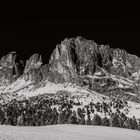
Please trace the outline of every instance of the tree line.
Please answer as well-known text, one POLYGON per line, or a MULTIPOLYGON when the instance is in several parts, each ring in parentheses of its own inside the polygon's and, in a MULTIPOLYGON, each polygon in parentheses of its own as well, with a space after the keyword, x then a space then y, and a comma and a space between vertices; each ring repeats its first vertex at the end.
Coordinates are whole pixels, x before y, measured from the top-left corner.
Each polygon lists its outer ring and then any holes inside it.
POLYGON ((123 105, 121 101, 117 100, 113 100, 113 102, 108 104, 104 102, 102 104, 98 102, 96 104, 92 102, 91 102, 87 105, 81 108, 81 103, 79 102, 74 102, 74 100, 70 99, 69 99, 67 95, 63 96, 55 97, 43 96, 39 95, 39 96, 34 97, 20 101, 19 101, 15 99, 11 100, 9 103, 5 104, 0 104, 0 124, 3 125, 24 126, 41 126, 59 124, 70 124, 91 125, 107 126, 116 127, 127 128, 131 129, 140 130, 140 120, 137 120, 134 116, 131 118, 127 117, 124 113, 119 111, 119 109, 123 108, 123 105), (116 108, 116 112, 114 113, 110 111, 110 107, 108 106, 113 106, 116 108), (105 115, 101 118, 100 113, 104 113, 105 115), (72 109, 75 107, 76 105, 76 109, 72 109))

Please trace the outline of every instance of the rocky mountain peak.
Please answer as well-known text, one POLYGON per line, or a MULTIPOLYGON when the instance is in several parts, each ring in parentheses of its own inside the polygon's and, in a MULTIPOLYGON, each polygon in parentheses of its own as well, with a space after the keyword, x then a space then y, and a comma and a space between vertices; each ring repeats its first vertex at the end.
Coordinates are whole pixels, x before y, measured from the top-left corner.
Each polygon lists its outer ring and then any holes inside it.
POLYGON ((41 67, 42 63, 42 58, 40 54, 36 53, 32 55, 29 59, 29 60, 26 61, 26 65, 24 71, 26 74, 29 70, 33 69, 36 69, 40 67, 41 67))
POLYGON ((56 71, 62 74, 63 72, 64 79, 70 79, 73 77, 75 77, 75 75, 83 73, 84 75, 91 74, 93 75, 98 67, 103 67, 103 64, 105 64, 113 60, 113 50, 108 47, 110 46, 106 45, 99 45, 95 43, 95 42, 91 40, 87 40, 81 37, 76 37, 78 38, 67 38, 59 44, 56 47, 56 48, 52 54, 51 58, 50 59, 51 69, 52 71, 56 71))
POLYGON ((0 78, 1 76, 0 81, 1 85, 6 85, 10 83, 15 80, 23 73, 24 65, 23 61, 20 59, 19 55, 17 55, 15 51, 13 51, 9 53, 1 58, 0 63, 0 78))
POLYGON ((1 58, 0 62, 0 66, 4 67, 8 67, 11 68, 16 64, 15 60, 17 55, 15 51, 13 51, 9 53, 1 58))
POLYGON ((125 94, 125 91, 129 91, 137 94, 137 96, 139 91, 138 88, 139 88, 138 83, 140 83, 140 58, 134 55, 132 55, 128 53, 124 50, 118 48, 114 49, 115 48, 110 48, 109 45, 99 45, 93 41, 91 40, 87 40, 81 37, 76 37, 78 38, 67 38, 59 44, 56 47, 51 56, 49 63, 49 76, 51 73, 51 78, 49 78, 51 82, 62 83, 69 82, 80 83, 80 85, 85 85, 91 89, 100 93, 104 91, 104 93, 112 93, 117 92, 113 90, 117 90, 121 95, 121 93, 125 94), (124 79, 129 79, 127 80, 132 82, 133 83, 126 82, 124 79), (96 74, 100 74, 99 78, 96 74), (123 79, 121 83, 121 79, 123 79))

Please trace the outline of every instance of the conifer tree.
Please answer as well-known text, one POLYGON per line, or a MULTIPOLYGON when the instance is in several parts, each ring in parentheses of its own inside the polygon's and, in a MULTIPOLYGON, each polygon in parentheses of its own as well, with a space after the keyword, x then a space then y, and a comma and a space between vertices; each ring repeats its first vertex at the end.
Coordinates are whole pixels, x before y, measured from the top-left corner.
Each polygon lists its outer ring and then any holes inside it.
POLYGON ((140 118, 138 121, 138 126, 137 130, 140 130, 140 118))
POLYGON ((95 125, 101 125, 102 121, 100 116, 97 114, 93 117, 92 124, 95 125))
POLYGON ((78 107, 77 112, 79 119, 78 120, 78 124, 85 124, 85 114, 83 113, 85 113, 83 109, 79 108, 78 107))
POLYGON ((87 115, 87 120, 85 122, 86 125, 91 125, 92 124, 90 116, 90 114, 87 115))
POLYGON ((130 117, 129 119, 128 117, 126 121, 125 119, 124 126, 126 128, 131 129, 130 117))
POLYGON ((105 116, 102 120, 102 125, 105 126, 110 126, 110 122, 108 118, 106 117, 105 116))
POLYGON ((119 126, 122 128, 124 128, 124 121, 122 117, 120 115, 118 119, 119 121, 119 126))
POLYGON ((78 124, 76 113, 76 111, 73 111, 71 116, 69 118, 67 122, 70 124, 78 124))
POLYGON ((133 116, 131 124, 131 128, 137 130, 138 128, 138 124, 136 120, 135 116, 133 116))
POLYGON ((119 127, 119 118, 117 114, 118 113, 116 113, 112 115, 110 119, 110 126, 113 127, 119 127))

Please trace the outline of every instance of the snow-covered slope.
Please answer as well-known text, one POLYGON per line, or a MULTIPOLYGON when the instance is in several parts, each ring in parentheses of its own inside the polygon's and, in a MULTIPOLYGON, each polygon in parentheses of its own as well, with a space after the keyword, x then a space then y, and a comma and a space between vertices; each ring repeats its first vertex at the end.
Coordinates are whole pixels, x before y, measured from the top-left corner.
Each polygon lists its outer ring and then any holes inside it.
POLYGON ((68 91, 72 93, 77 93, 78 95, 79 91, 81 93, 89 93, 87 94, 91 93, 85 88, 83 88, 74 84, 69 83, 57 84, 47 81, 49 80, 42 81, 39 85, 35 86, 33 82, 33 81, 28 80, 27 82, 24 77, 21 78, 17 79, 17 80, 8 86, 4 88, 0 89, 2 93, 8 93, 13 94, 15 93, 19 95, 23 95, 27 97, 37 96, 38 95, 47 93, 51 94, 50 93, 54 94, 58 92, 59 91, 64 90, 68 91))
MULTIPOLYGON (((100 103, 102 104, 103 102, 108 103, 112 102, 111 101, 109 97, 103 94, 101 94, 95 91, 91 90, 86 87, 82 87, 75 84, 69 83, 57 84, 50 82, 47 80, 40 82, 40 84, 36 86, 35 87, 33 81, 26 81, 26 80, 23 76, 16 81, 11 84, 4 89, 0 89, 3 93, 3 95, 1 95, 1 101, 7 102, 13 99, 21 100, 25 98, 29 98, 35 96, 37 96, 43 94, 49 94, 56 95, 60 92, 69 93, 70 98, 74 97, 73 99, 75 103, 79 101, 81 105, 77 106, 73 106, 73 110, 77 111, 78 108, 84 108, 85 105, 89 105, 91 102, 95 104, 100 103)), ((129 101, 128 100, 128 105, 124 105, 124 108, 119 110, 127 115, 125 116, 131 117, 136 116, 134 117, 139 118, 140 114, 140 104, 129 101)), ((103 117, 105 116, 104 112, 96 112, 96 108, 93 114, 97 114, 96 113, 103 117)), ((117 111, 113 108, 111 108, 112 112, 113 112, 117 111)), ((92 113, 91 118, 92 120, 93 115, 92 113)), ((92 77, 90 78, 94 78, 96 77, 92 77)))
POLYGON ((55 126, 36 127, 18 127, 4 126, 0 126, 0 140, 139 140, 140 138, 140 132, 138 131, 126 129, 119 128, 105 127, 98 126, 72 125, 53 125, 55 126))

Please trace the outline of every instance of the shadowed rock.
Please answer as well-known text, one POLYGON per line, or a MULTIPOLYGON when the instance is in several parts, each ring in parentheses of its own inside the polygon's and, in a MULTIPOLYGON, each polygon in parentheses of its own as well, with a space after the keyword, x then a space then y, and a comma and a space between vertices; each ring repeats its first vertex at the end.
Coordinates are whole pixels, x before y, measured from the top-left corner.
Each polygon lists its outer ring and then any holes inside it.
POLYGON ((10 83, 15 80, 16 80, 16 78, 20 76, 23 72, 24 66, 23 62, 20 58, 16 53, 17 52, 12 51, 14 52, 11 52, 1 58, 0 63, 0 81, 1 85, 6 85, 10 83))
POLYGON ((36 69, 40 67, 42 64, 42 58, 40 54, 36 53, 37 54, 33 54, 30 58, 30 59, 26 61, 26 65, 24 71, 26 73, 32 69, 36 69))
POLYGON ((40 70, 42 63, 42 58, 40 54, 36 53, 37 54, 33 54, 29 59, 29 60, 26 61, 25 70, 24 68, 24 73, 26 76, 27 81, 29 79, 36 81, 37 81, 39 80, 37 79, 42 80, 42 76, 43 77, 40 71, 40 70))
POLYGON ((99 45, 95 43, 95 42, 91 40, 87 40, 81 37, 76 37, 78 38, 73 38, 69 39, 67 38, 58 45, 56 47, 51 57, 49 62, 51 65, 50 70, 52 71, 56 71, 64 75, 64 79, 69 80, 73 77, 73 78, 78 74, 89 75, 87 74, 93 75, 102 68, 104 69, 111 74, 116 74, 121 76, 131 78, 129 77, 133 74, 132 73, 137 71, 137 69, 140 69, 139 62, 140 64, 140 59, 137 57, 133 55, 128 54, 126 51, 119 49, 113 49, 111 48, 107 45, 99 45), (114 63, 119 63, 117 64, 116 64, 116 68, 114 63))

